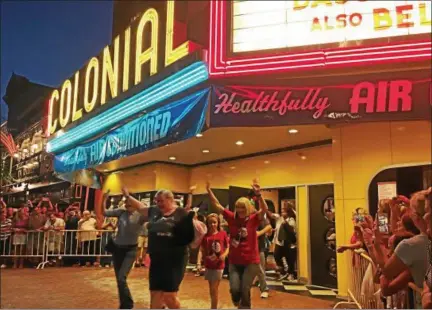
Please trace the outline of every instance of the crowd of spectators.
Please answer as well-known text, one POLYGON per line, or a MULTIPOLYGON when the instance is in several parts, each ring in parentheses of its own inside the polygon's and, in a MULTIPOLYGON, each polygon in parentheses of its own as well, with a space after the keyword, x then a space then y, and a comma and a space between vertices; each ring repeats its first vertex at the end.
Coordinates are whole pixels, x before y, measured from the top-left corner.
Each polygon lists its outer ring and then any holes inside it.
MULTIPOLYGON (((431 210, 432 188, 415 193, 409 198, 402 196, 380 200, 375 218, 361 208, 356 209, 353 216, 354 230, 350 244, 338 246, 337 252, 342 253, 349 250, 365 253, 372 261, 363 277, 361 293, 370 296, 379 296, 387 307, 400 308, 412 307, 432 309, 432 255, 431 210), (379 290, 375 291, 378 284, 379 290)), ((111 235, 116 233, 116 218, 104 218, 102 223, 98 224, 95 214, 87 210, 81 211, 78 205, 70 205, 63 212, 47 198, 43 198, 35 205, 30 201, 16 209, 10 208, 0 199, 1 215, 0 243, 1 267, 23 268, 25 264, 36 266, 41 260, 37 253, 42 253, 44 244, 48 253, 52 253, 51 264, 70 266, 102 266, 109 267, 113 264, 109 255, 98 257, 95 253, 103 253, 107 241, 111 235), (75 253, 64 258, 54 255, 56 253, 75 253)), ((297 256, 285 250, 277 262, 283 278, 295 275, 294 263, 288 258, 297 256)), ((135 266, 146 266, 147 231, 144 225, 140 237, 135 266)), ((284 222, 289 229, 292 225, 288 219, 295 220, 295 215, 282 213, 284 222)), ((277 244, 283 239, 277 237, 281 225, 276 225, 276 229, 270 230, 276 236, 273 241, 277 244)), ((353 255, 353 268, 357 266, 360 255, 353 255)), ((295 249, 295 240, 287 243, 289 250, 295 249)), ((269 219, 277 215, 268 212, 269 219)), ((221 226, 225 229, 225 221, 221 221, 221 226)), ((202 258, 197 258, 199 266, 202 258)), ((198 265, 197 273, 202 270, 198 265)), ((122 207, 121 200, 118 207, 122 207)))
POLYGON ((37 204, 30 201, 15 208, 8 207, 4 201, 0 199, 1 215, 0 244, 1 268, 13 267, 11 268, 22 268, 26 266, 36 267, 41 261, 44 245, 47 252, 51 254, 49 265, 80 266, 101 266, 110 267, 112 263, 109 256, 96 257, 95 253, 104 253, 104 247, 109 234, 114 234, 117 226, 116 219, 105 218, 102 225, 98 225, 95 213, 87 210, 82 211, 77 203, 60 209, 57 204, 53 205, 49 198, 42 198, 37 204), (61 253, 72 254, 62 258, 61 253))
MULTIPOLYGON (((354 231, 350 244, 340 246, 337 251, 341 253, 347 250, 354 250, 358 253, 362 252, 369 256, 372 262, 364 275, 362 283, 362 294, 371 298, 379 294, 386 307, 399 308, 432 308, 432 300, 430 292, 432 285, 431 276, 432 270, 431 237, 431 188, 426 190, 414 193, 410 198, 399 196, 392 199, 383 199, 379 201, 375 219, 360 208, 356 210, 353 217, 354 231), (376 285, 380 286, 378 292, 374 292, 376 285)), ((360 255, 354 255, 352 262, 354 269, 359 262, 360 255)))

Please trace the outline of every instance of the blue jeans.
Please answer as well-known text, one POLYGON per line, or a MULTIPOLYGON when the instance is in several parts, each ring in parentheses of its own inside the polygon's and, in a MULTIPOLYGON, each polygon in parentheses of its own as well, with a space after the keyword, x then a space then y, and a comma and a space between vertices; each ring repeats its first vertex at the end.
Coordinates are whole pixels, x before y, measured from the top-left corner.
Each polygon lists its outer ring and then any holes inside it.
MULTIPOLYGON (((115 233, 113 232, 108 232, 104 234, 103 235, 101 239, 101 249, 102 254, 105 253, 105 246, 107 245, 108 241, 112 236, 115 233)), ((109 265, 110 265, 112 261, 112 257, 110 256, 103 256, 105 257, 101 257, 100 263, 102 266, 109 265)))
POLYGON ((122 248, 117 248, 112 255, 118 290, 120 302, 120 309, 132 309, 134 305, 134 302, 127 284, 127 278, 135 260, 137 248, 136 247, 132 247, 128 249, 122 248))
POLYGON ((232 299, 234 305, 242 309, 251 309, 251 296, 250 291, 253 284, 254 279, 258 274, 260 270, 260 264, 237 265, 229 264, 229 273, 230 291, 232 299))
POLYGON ((266 266, 266 259, 264 251, 261 251, 260 254, 260 269, 258 274, 258 278, 261 292, 265 292, 269 290, 267 286, 266 279, 266 272, 265 274, 266 266))

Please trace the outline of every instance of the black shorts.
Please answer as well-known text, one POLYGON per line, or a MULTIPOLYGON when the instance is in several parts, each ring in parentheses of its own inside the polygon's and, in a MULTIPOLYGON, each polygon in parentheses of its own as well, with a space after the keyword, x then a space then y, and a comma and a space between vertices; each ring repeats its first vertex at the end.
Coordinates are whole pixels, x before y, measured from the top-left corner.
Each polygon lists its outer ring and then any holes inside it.
POLYGON ((177 292, 182 281, 185 273, 185 269, 187 261, 187 254, 180 255, 150 254, 150 260, 149 281, 150 291, 177 292))
POLYGON ((11 250, 10 243, 10 239, 8 236, 8 238, 4 240, 0 240, 0 256, 3 256, 10 255, 11 250))

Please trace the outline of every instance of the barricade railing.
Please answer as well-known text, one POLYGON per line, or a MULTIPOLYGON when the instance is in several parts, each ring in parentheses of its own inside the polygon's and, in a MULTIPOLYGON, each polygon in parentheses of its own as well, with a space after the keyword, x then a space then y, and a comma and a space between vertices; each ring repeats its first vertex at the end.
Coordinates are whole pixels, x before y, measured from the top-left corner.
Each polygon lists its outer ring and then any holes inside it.
POLYGON ((379 284, 374 283, 375 268, 372 259, 368 256, 364 250, 360 249, 361 250, 348 251, 351 260, 350 265, 348 295, 348 300, 337 303, 333 309, 344 308, 347 306, 353 306, 359 309, 410 309, 414 307, 412 303, 412 296, 413 290, 417 291, 420 289, 410 282, 408 289, 399 291, 399 292, 391 296, 384 298, 381 296, 381 292, 379 284))
POLYGON ((105 251, 105 246, 114 233, 113 231, 103 230, 94 230, 90 231, 82 230, 48 230, 45 235, 45 258, 42 264, 42 268, 52 260, 57 259, 73 258, 78 259, 111 257, 111 254, 105 251))
MULTIPOLYGON (((6 258, 31 258, 44 260, 45 254, 45 232, 41 230, 32 230, 30 231, 16 232, 6 233, 2 233, 2 236, 0 240, 0 256, 6 258)), ((36 267, 39 269, 43 266, 40 264, 36 267)))
POLYGON ((50 230, 46 231, 40 230, 34 230, 32 231, 3 233, 0 240, 0 257, 5 258, 15 258, 38 259, 42 262, 38 263, 37 269, 42 269, 51 261, 55 259, 74 258, 96 258, 109 257, 112 255, 105 251, 105 246, 114 233, 113 231, 103 230, 83 231, 85 230, 50 230))

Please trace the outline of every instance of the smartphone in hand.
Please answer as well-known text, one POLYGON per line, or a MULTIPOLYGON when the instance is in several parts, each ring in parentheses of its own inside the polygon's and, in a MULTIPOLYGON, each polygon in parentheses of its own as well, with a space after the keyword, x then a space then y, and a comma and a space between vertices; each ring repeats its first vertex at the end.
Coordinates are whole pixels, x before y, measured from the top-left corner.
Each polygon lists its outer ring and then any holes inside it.
POLYGON ((381 233, 385 233, 385 234, 389 233, 389 223, 387 214, 378 214, 377 217, 377 222, 378 228, 381 233))

